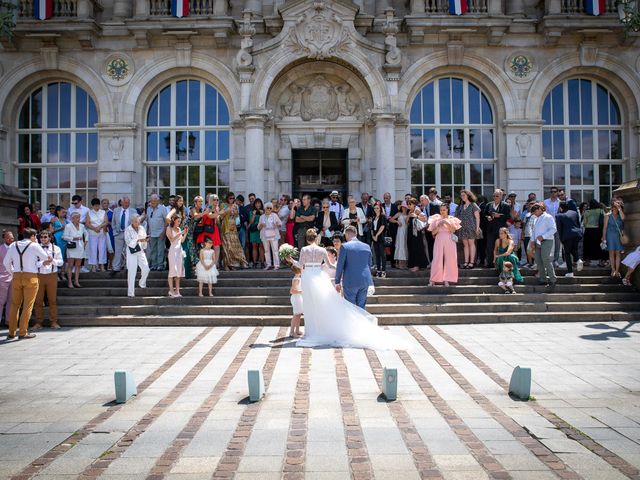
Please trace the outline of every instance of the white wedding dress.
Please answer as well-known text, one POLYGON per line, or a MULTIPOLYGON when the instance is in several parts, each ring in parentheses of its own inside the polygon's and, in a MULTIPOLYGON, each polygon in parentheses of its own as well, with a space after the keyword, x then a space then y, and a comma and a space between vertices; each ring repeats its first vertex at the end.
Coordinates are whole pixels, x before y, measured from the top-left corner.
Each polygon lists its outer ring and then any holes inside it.
POLYGON ((307 347, 323 346, 363 348, 382 350, 403 350, 408 348, 406 342, 377 325, 377 318, 345 300, 335 289, 328 275, 323 271, 322 264, 329 262, 326 250, 318 245, 310 245, 301 250, 299 263, 303 270, 301 283, 304 315, 304 336, 298 340, 297 345, 307 347))

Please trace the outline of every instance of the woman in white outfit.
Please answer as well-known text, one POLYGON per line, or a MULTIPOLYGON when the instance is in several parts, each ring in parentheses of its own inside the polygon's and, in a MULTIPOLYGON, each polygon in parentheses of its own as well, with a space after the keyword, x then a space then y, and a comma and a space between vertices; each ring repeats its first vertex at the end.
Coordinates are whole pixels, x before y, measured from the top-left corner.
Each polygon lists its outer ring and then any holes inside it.
POLYGON ((86 219, 86 227, 88 231, 88 242, 89 250, 88 254, 89 260, 88 262, 91 267, 91 271, 95 272, 98 265, 100 266, 100 270, 104 272, 107 261, 107 252, 106 248, 108 219, 106 213, 101 207, 101 203, 99 199, 95 198, 91 202, 91 207, 86 219))
POLYGON ((85 244, 87 237, 87 233, 84 225, 80 223, 81 215, 78 211, 71 214, 71 222, 66 225, 63 234, 62 239, 67 242, 66 248, 67 260, 67 279, 69 288, 81 288, 79 281, 79 275, 82 261, 85 257, 85 244), (72 284, 72 276, 75 265, 75 271, 74 284, 72 284))
POLYGON ((280 234, 281 221, 277 213, 274 213, 272 201, 265 204, 265 214, 260 216, 258 227, 260 231, 260 237, 264 247, 266 263, 265 270, 273 269, 279 270, 279 258, 278 253, 280 234))
POLYGON ((128 282, 128 297, 135 297, 135 280, 138 267, 141 269, 141 277, 139 283, 140 288, 146 288, 146 281, 150 270, 146 256, 144 251, 147 246, 147 237, 146 230, 140 224, 140 217, 134 214, 131 218, 130 225, 125 229, 124 236, 126 251, 128 282))
POLYGON ((305 330, 304 335, 296 344, 305 347, 324 346, 381 349, 407 349, 403 340, 377 326, 377 318, 344 299, 336 290, 329 277, 322 269, 322 263, 330 263, 326 249, 316 244, 317 234, 315 229, 308 229, 306 236, 308 246, 301 249, 298 265, 303 268, 302 279, 302 292, 305 330))

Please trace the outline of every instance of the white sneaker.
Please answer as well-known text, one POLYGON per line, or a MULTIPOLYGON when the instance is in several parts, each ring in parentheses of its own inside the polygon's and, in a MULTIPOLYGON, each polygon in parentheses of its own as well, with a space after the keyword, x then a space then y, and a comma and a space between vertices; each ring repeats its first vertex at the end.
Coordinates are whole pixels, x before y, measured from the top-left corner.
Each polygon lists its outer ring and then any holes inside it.
POLYGON ((574 278, 574 274, 572 273, 567 273, 566 272, 565 277, 570 278, 574 278))
POLYGON ((537 270, 537 265, 534 263, 531 267, 531 269, 536 270, 537 270))
POLYGON ((579 272, 583 270, 584 266, 584 263, 580 258, 577 262, 577 271, 579 272))
POLYGON ((80 271, 82 273, 90 273, 90 269, 87 268, 83 266, 80 271))
POLYGON ((557 264, 557 268, 564 269, 567 267, 566 263, 564 262, 557 264))

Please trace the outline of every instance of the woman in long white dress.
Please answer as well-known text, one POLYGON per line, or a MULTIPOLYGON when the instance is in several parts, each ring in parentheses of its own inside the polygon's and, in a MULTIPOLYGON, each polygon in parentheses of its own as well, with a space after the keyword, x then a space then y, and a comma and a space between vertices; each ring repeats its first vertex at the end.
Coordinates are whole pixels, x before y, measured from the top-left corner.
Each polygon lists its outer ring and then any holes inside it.
POLYGON ((377 318, 345 300, 335 289, 329 277, 322 269, 322 263, 329 263, 327 251, 316 244, 317 234, 315 229, 308 229, 306 237, 308 246, 302 248, 298 264, 303 267, 302 280, 302 289, 305 332, 303 337, 297 342, 298 346, 310 347, 321 346, 364 348, 384 350, 385 349, 407 349, 406 343, 395 335, 377 326, 377 318))

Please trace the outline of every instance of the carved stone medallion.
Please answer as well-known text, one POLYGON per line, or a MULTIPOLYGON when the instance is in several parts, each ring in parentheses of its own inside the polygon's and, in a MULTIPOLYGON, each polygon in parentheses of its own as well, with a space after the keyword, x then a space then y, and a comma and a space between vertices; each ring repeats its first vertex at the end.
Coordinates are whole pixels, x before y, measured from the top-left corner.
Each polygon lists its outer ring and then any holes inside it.
POLYGON ((537 65, 533 58, 530 54, 522 52, 517 52, 507 57, 505 64, 505 70, 511 79, 519 83, 531 82, 537 73, 537 65))
POLYGON ((110 84, 116 86, 124 85, 129 81, 133 74, 133 61, 129 56, 121 53, 116 53, 107 57, 104 64, 102 77, 110 84))
POLYGON ((306 12, 297 20, 296 25, 291 28, 289 38, 285 45, 294 49, 303 51, 308 58, 319 60, 333 56, 340 50, 347 47, 350 42, 348 38, 347 30, 343 25, 341 19, 321 2, 314 2, 314 8, 306 12))

